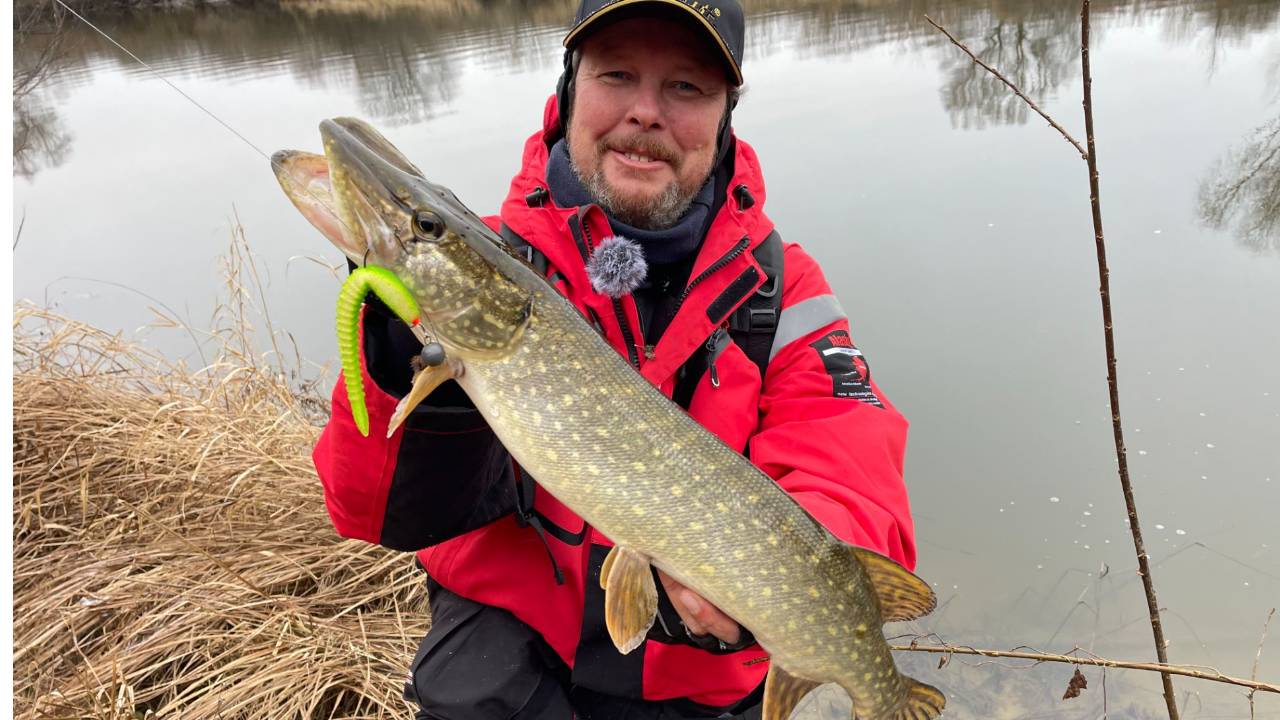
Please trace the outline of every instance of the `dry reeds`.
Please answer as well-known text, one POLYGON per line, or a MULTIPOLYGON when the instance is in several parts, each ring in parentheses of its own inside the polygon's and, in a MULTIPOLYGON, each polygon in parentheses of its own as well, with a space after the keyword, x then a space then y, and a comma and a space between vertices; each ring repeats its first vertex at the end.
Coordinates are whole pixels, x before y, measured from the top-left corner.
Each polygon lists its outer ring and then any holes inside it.
POLYGON ((422 580, 408 556, 337 538, 325 515, 321 490, 308 456, 319 429, 303 418, 303 406, 278 369, 257 363, 245 345, 226 344, 212 366, 195 372, 123 342, 119 337, 33 308, 19 306, 14 317, 14 716, 21 718, 256 718, 403 717, 409 714, 399 694, 408 661, 428 624, 422 580))

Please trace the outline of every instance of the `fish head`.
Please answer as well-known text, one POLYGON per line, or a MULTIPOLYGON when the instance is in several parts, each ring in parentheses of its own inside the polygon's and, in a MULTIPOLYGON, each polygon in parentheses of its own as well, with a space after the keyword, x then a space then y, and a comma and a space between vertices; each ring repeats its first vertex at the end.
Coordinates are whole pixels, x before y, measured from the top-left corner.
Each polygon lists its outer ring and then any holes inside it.
POLYGON ((325 155, 285 150, 272 156, 272 164, 282 188, 300 212, 355 264, 383 267, 395 273, 415 297, 426 320, 437 319, 436 326, 474 307, 491 284, 494 268, 475 248, 478 236, 493 235, 492 231, 446 187, 433 183, 378 131, 359 119, 338 118, 322 121, 320 128, 325 155))

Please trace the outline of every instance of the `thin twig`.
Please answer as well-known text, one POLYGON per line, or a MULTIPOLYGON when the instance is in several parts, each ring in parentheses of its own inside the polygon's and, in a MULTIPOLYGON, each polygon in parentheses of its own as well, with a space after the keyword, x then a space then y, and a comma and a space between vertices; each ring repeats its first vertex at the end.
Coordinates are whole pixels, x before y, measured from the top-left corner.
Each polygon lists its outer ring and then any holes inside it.
MULTIPOLYGON (((1147 554, 1141 532, 1127 462, 1119 400, 1117 368, 1109 288, 1109 270, 1107 265, 1101 213, 1095 139, 1092 110, 1091 77, 1089 58, 1090 17, 1089 0, 1081 0, 1081 63, 1083 79, 1083 108, 1085 119, 1087 151, 1073 137, 998 71, 985 63, 944 28, 925 15, 927 21, 946 36, 975 62, 999 79, 1068 140, 1086 162, 1089 174, 1090 200, 1099 273, 1099 291, 1103 314, 1103 324, 1108 372, 1108 385, 1118 472, 1148 607, 1158 663, 1155 668, 1169 667, 1165 640, 1147 554)), ((1164 695, 1170 720, 1179 718, 1170 672, 1161 671, 1164 695)))
MULTIPOLYGON (((1250 678, 1256 680, 1258 668, 1262 651, 1267 635, 1270 622, 1275 612, 1275 608, 1271 608, 1268 612, 1258 646, 1250 678)), ((1250 719, 1254 720, 1255 716, 1255 710, 1254 695, 1257 689, 1251 689, 1248 693, 1248 698, 1250 709, 1250 719)))
POLYGON ((1103 706, 1103 720, 1107 720, 1108 716, 1108 704, 1107 681, 1107 674, 1105 666, 1101 672, 1101 687, 1103 706))
POLYGON ((233 204, 233 213, 235 224, 232 233, 234 243, 239 243, 245 260, 241 264, 241 269, 247 268, 255 290, 258 296, 258 302, 261 309, 260 313, 266 326, 268 339, 276 356, 277 366, 282 380, 287 378, 284 359, 277 342, 277 334, 270 316, 266 295, 241 222, 238 216, 238 211, 233 204))
POLYGON ((968 655, 996 658, 1024 659, 1038 662, 1051 662, 1112 668, 1139 670, 1181 675, 1198 679, 1242 686, 1253 690, 1280 694, 1280 685, 1258 681, 1254 679, 1243 679, 1225 675, 1212 668, 1202 669, 1190 666, 1115 660, 1106 658, 1046 653, 1035 651, 1013 650, 1007 651, 948 645, 894 644, 890 646, 892 650, 941 654, 968 655))
MULTIPOLYGON (((1160 664, 1168 665, 1167 642, 1164 636, 1154 584, 1142 535, 1127 464, 1127 454, 1124 442, 1119 400, 1117 366, 1109 288, 1109 274, 1100 206, 1100 194, 1092 106, 1090 58, 1090 17, 1089 0, 1082 0, 1081 19, 1081 62, 1083 81, 1083 108, 1088 148, 1086 156, 1090 189, 1090 200, 1097 255, 1107 363, 1109 396, 1112 413, 1113 437, 1121 485, 1148 607, 1157 658, 1160 664)), ((1162 672, 1163 691, 1170 720, 1178 720, 1179 716, 1171 675, 1162 672)))
POLYGON ((17 228, 12 246, 11 251, 15 251, 21 238, 26 218, 26 212, 24 207, 18 230, 17 228))
POLYGON ((925 14, 924 19, 945 35, 955 45, 968 55, 972 61, 982 67, 1001 81, 1018 97, 1043 118, 1054 128, 1059 131, 1066 140, 1075 147, 1083 159, 1088 158, 1088 153, 1072 135, 1068 132, 1021 91, 1016 85, 997 70, 980 59, 963 43, 957 39, 948 31, 925 14))
MULTIPOLYGON (((187 322, 169 306, 158 298, 128 285, 114 281, 82 276, 64 275, 55 279, 46 285, 46 293, 49 287, 64 280, 68 280, 97 283, 114 287, 134 293, 158 305, 169 313, 174 324, 186 331, 192 342, 196 352, 200 357, 202 365, 207 367, 209 363, 205 355, 201 341, 197 337, 191 325, 187 322)), ((49 306, 46 295, 45 306, 49 306)))

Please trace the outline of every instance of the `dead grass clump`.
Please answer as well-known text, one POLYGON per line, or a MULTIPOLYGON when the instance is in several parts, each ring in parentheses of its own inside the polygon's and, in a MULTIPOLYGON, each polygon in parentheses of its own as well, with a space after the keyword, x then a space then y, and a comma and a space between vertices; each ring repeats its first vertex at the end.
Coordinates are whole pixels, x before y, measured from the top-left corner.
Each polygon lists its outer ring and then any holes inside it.
POLYGON ((14 318, 14 716, 21 718, 226 718, 403 717, 408 713, 399 693, 407 662, 427 625, 422 581, 408 557, 357 542, 339 542, 328 521, 308 451, 319 433, 277 369, 256 365, 250 353, 224 352, 208 369, 192 371, 122 342, 120 338, 34 308, 19 306, 14 318))

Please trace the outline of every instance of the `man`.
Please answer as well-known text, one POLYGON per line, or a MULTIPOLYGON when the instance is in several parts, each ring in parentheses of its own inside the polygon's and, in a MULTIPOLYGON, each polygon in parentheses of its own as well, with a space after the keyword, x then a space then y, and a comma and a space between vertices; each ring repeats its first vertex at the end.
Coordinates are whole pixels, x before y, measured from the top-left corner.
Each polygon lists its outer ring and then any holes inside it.
MULTIPOLYGON (((744 17, 735 0, 705 3, 676 0, 584 0, 567 38, 564 74, 494 226, 591 320, 633 367, 731 447, 746 454, 835 535, 914 566, 914 546, 902 468, 907 423, 881 396, 849 335, 847 321, 814 261, 795 245, 784 245, 763 211, 764 186, 755 152, 732 134, 731 119, 742 80, 744 17), (591 264, 609 243, 640 247, 647 267, 642 276, 606 279, 591 264)), ((371 301, 362 322, 368 378, 371 433, 366 439, 354 428, 339 382, 332 418, 314 452, 331 517, 341 534, 417 554, 427 572, 433 623, 413 662, 405 696, 420 706, 419 719, 759 717, 767 657, 744 627, 661 572, 659 615, 644 644, 625 656, 617 652, 604 627, 599 571, 610 542, 524 475, 455 383, 440 387, 389 440, 379 434, 410 382, 410 360, 420 348, 394 317, 371 301)))

